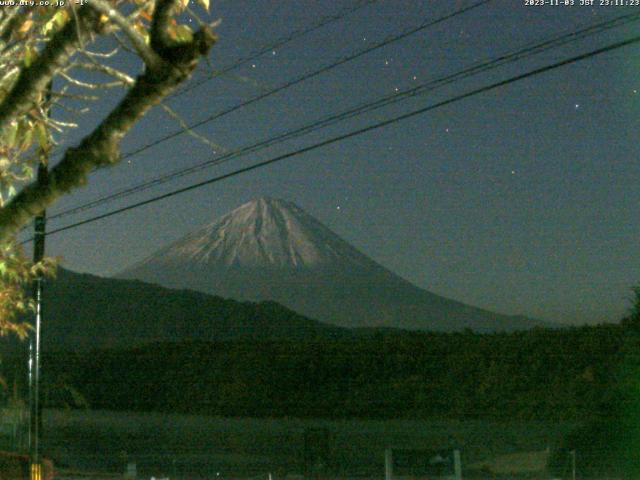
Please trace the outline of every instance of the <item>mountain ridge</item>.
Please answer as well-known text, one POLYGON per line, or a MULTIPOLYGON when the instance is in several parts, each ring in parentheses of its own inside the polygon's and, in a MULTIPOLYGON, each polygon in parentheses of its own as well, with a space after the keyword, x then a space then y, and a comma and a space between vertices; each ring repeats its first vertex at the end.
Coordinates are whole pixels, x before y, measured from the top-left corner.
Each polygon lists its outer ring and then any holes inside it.
POLYGON ((133 267, 164 257, 164 261, 169 262, 175 258, 192 260, 201 263, 210 263, 212 253, 217 252, 216 260, 221 261, 225 266, 258 267, 284 267, 291 266, 299 268, 325 265, 338 258, 345 258, 358 263, 373 263, 370 259, 339 237, 332 231, 293 203, 280 199, 264 197, 242 205, 231 212, 171 243, 133 267), (311 241, 310 237, 319 237, 322 241, 311 241))
MULTIPOLYGON (((86 351, 98 349, 135 347, 155 342, 209 341, 224 341, 307 340, 351 337, 350 331, 308 318, 274 302, 240 302, 190 290, 173 290, 136 280, 111 279, 59 268, 57 277, 46 281, 43 300, 45 322, 41 338, 44 350, 69 351, 86 351)), ((20 345, 12 336, 1 341, 4 350, 11 350, 20 345)))
POLYGON ((547 325, 542 322, 522 316, 503 315, 440 296, 416 286, 379 264, 351 245, 295 204, 281 199, 260 198, 243 204, 229 213, 162 248, 142 261, 124 270, 116 277, 142 280, 171 288, 186 288, 243 301, 273 300, 309 317, 341 327, 387 327, 414 330, 454 331, 468 328, 479 331, 506 331, 547 325))

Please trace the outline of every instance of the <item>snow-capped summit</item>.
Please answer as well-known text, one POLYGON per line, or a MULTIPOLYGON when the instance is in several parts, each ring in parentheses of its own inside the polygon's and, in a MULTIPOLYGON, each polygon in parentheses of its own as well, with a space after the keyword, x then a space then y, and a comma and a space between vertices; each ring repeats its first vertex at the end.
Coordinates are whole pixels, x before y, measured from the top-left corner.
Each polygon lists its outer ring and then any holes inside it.
POLYGON ((468 328, 483 331, 510 330, 541 325, 537 321, 521 317, 503 315, 473 307, 437 295, 417 287, 385 268, 356 249, 293 203, 277 199, 261 198, 244 204, 210 224, 204 226, 122 272, 119 277, 142 280, 171 288, 189 289, 236 299, 254 301, 273 300, 309 317, 345 327, 389 327, 426 330, 457 330, 468 328))
POLYGON ((163 249, 145 261, 181 262, 186 261, 229 267, 270 268, 312 268, 347 261, 365 265, 371 263, 369 259, 293 203, 280 199, 260 198, 244 204, 221 218, 201 228, 163 249))

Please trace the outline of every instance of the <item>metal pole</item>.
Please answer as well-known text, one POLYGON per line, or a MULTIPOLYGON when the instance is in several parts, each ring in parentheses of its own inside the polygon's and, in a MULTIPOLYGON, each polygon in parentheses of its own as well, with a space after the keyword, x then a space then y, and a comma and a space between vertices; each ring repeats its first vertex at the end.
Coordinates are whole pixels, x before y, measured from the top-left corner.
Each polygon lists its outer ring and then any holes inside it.
MULTIPOLYGON (((30 338, 29 381, 29 398, 30 414, 29 443, 30 473, 30 480, 42 480, 42 468, 40 456, 41 413, 40 396, 40 354, 42 311, 42 301, 43 279, 41 273, 38 273, 33 286, 33 296, 35 304, 35 314, 34 331, 30 338)), ((34 263, 38 263, 44 258, 45 248, 46 209, 34 218, 34 238, 33 259, 34 263)), ((40 152, 40 160, 37 172, 37 182, 42 185, 48 183, 48 149, 46 145, 41 145, 40 152)), ((51 96, 51 83, 47 88, 47 104, 51 96)), ((45 113, 49 114, 48 106, 45 113)))
POLYGON ((456 450, 453 451, 454 471, 454 476, 456 480, 461 480, 462 478, 462 471, 461 456, 460 451, 456 449, 456 450))
POLYGON ((569 453, 571 454, 572 462, 572 480, 576 480, 576 450, 573 450, 569 453))
POLYGON ((392 448, 387 448, 385 451, 385 480, 393 480, 393 453, 392 448))
MULTIPOLYGON (((40 385, 40 354, 42 311, 42 301, 43 279, 39 273, 34 283, 35 320, 34 331, 31 336, 30 345, 30 427, 29 438, 30 442, 29 449, 31 469, 31 480, 42 480, 41 472, 39 442, 40 438, 41 412, 39 389, 40 385)), ((44 258, 45 239, 46 213, 44 211, 35 218, 35 230, 33 259, 35 264, 44 258)), ((46 164, 40 163, 38 170, 38 181, 46 181, 47 171, 46 164)))

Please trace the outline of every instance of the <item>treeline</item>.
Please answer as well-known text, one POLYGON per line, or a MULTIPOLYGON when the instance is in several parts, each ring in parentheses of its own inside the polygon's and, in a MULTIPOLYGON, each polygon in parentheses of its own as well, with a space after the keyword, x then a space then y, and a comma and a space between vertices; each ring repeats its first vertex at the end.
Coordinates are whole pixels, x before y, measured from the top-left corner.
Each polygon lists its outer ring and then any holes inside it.
POLYGON ((372 330, 348 339, 304 341, 257 341, 162 343, 134 349, 101 351, 89 353, 49 353, 44 358, 45 399, 50 407, 77 403, 81 397, 93 408, 165 411, 229 416, 407 418, 581 419, 606 416, 620 399, 615 384, 629 329, 618 324, 553 330, 543 329, 504 334, 448 333, 422 333, 372 330))

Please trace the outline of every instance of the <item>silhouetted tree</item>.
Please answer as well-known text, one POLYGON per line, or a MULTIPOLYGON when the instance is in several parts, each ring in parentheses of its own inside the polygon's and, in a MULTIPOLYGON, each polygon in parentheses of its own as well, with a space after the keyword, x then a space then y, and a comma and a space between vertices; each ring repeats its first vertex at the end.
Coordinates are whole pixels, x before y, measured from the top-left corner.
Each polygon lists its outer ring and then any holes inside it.
MULTIPOLYGON (((51 270, 45 262, 34 265, 27 261, 14 239, 18 231, 60 197, 85 184, 93 170, 117 164, 120 160, 119 146, 122 139, 148 110, 159 103, 189 77, 201 58, 205 57, 217 38, 209 25, 203 24, 195 33, 183 22, 189 0, 93 0, 86 2, 67 0, 53 0, 43 7, 34 2, 0 8, 0 335, 12 332, 24 337, 28 328, 18 315, 30 309, 31 303, 23 288, 44 270, 51 270), (75 147, 59 148, 60 159, 45 177, 33 182, 35 167, 40 163, 46 163, 60 133, 79 124, 71 115, 78 116, 88 109, 89 102, 110 97, 99 93, 122 87, 125 92, 120 102, 75 147), (141 74, 139 64, 127 71, 116 69, 114 60, 129 52, 135 53, 144 67, 141 74), (106 37, 112 37, 111 44, 120 45, 110 53, 94 47, 107 45, 106 37), (63 108, 51 112, 55 105, 63 108), (105 80, 93 81, 100 76, 105 80)), ((208 0, 197 0, 202 7, 208 9, 208 0)))

